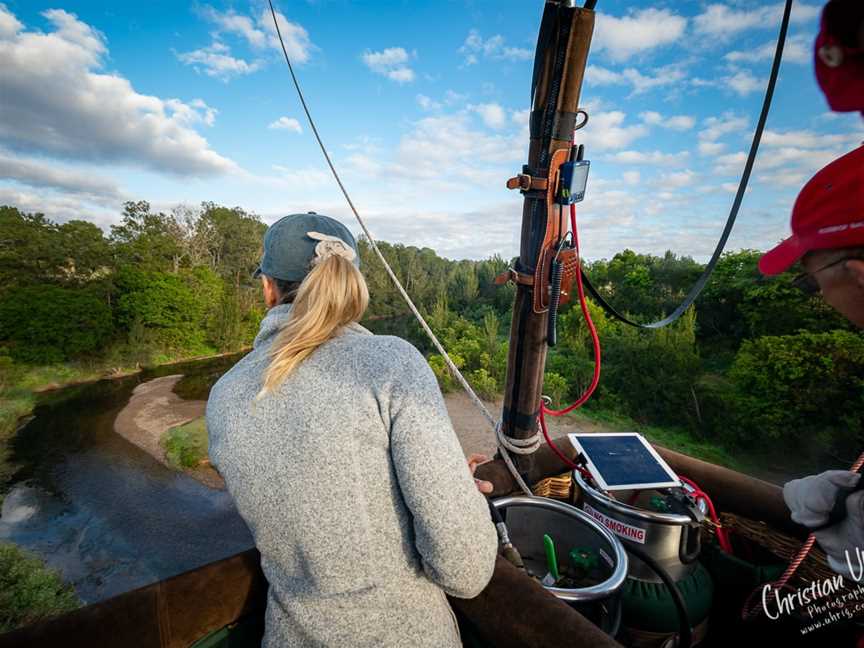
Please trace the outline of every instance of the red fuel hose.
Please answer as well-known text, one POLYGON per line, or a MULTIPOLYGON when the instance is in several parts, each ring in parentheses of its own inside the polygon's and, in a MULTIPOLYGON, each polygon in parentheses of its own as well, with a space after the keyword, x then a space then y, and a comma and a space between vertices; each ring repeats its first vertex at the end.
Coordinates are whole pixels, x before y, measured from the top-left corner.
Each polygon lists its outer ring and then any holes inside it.
POLYGON ((581 406, 590 398, 598 385, 601 371, 601 348, 598 334, 589 312, 581 276, 581 257, 576 220, 576 204, 570 204, 570 220, 574 246, 576 250, 578 265, 576 275, 576 284, 581 310, 591 336, 594 356, 594 370, 590 386, 576 401, 567 407, 560 410, 552 410, 546 407, 545 403, 541 404, 541 412, 553 416, 561 416, 568 413, 581 406))
POLYGON ((601 350, 599 338, 596 328, 591 318, 582 282, 581 267, 581 258, 576 221, 576 204, 570 204, 570 221, 573 240, 577 255, 577 262, 576 283, 581 310, 591 336, 594 356, 594 370, 591 384, 581 396, 573 403, 567 407, 560 410, 554 410, 547 408, 545 402, 541 402, 539 417, 539 424, 543 435, 548 445, 565 464, 572 469, 579 470, 585 477, 589 476, 587 472, 568 458, 556 445, 549 434, 546 425, 544 415, 559 416, 566 414, 583 405, 593 394, 599 382, 601 367, 601 350))
POLYGON ((726 553, 733 554, 731 543, 725 529, 720 525, 720 521, 712 501, 708 495, 694 482, 685 476, 678 475, 679 479, 693 489, 692 495, 697 501, 700 499, 704 500, 707 506, 710 519, 716 526, 717 539, 721 549, 726 553))

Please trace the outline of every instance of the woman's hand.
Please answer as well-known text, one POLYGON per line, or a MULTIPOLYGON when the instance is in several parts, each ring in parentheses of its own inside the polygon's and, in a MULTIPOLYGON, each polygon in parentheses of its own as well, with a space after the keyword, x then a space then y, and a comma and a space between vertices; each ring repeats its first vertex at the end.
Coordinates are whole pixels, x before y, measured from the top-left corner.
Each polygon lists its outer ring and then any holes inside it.
MULTIPOLYGON (((468 458, 468 463, 469 469, 473 477, 478 465, 488 462, 489 458, 482 454, 475 453, 470 455, 468 458)), ((493 484, 491 482, 482 480, 475 478, 475 484, 480 492, 484 494, 491 494, 494 488, 493 484)))

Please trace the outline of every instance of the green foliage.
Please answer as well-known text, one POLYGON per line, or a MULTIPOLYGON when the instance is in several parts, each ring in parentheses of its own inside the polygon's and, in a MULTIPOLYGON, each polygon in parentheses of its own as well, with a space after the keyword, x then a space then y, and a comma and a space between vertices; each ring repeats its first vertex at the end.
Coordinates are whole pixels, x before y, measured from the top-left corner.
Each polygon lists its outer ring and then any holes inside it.
POLYGON ((198 418, 183 425, 169 429, 163 437, 162 442, 166 452, 166 457, 171 464, 184 468, 195 468, 208 458, 208 437, 204 418, 198 418))
POLYGON ((205 323, 215 307, 220 292, 220 283, 208 268, 197 268, 193 271, 179 274, 139 270, 130 267, 121 269, 116 278, 117 294, 115 310, 118 326, 132 333, 133 326, 143 326, 149 338, 170 350, 184 349, 192 352, 202 353, 207 352, 205 323))
POLYGON ((758 271, 758 261, 762 253, 754 250, 725 253, 718 263, 711 280, 697 301, 699 334, 700 338, 732 345, 736 348, 742 339, 770 335, 794 334, 799 330, 824 331, 850 328, 849 323, 818 298, 809 297, 791 285, 795 273, 790 272, 774 277, 766 277, 758 271))
MULTIPOLYGON (((692 308, 674 325, 662 329, 647 331, 626 326, 608 318, 603 310, 589 300, 588 309, 600 337, 602 350, 602 369, 600 386, 587 407, 617 410, 639 421, 693 426, 697 421, 693 387, 697 380, 701 369, 695 334, 695 313, 692 308)), ((560 344, 547 358, 547 376, 552 373, 566 379, 569 386, 569 396, 575 398, 583 394, 590 384, 594 369, 593 345, 579 305, 573 305, 559 319, 560 344)))
POLYGON ((552 407, 557 409, 566 406, 565 400, 568 396, 570 391, 570 386, 565 378, 561 375, 557 373, 547 371, 544 376, 543 389, 543 393, 552 399, 552 407))
POLYGON ((113 332, 111 312, 108 306, 96 296, 87 291, 50 285, 35 285, 7 290, 0 295, 0 344, 6 345, 12 358, 20 362, 49 363, 62 361, 73 357, 92 353, 102 348, 113 332))
MULTIPOLYGON (((442 392, 446 393, 454 390, 459 386, 456 380, 452 375, 443 357, 438 354, 433 354, 428 357, 428 362, 434 373, 437 379, 442 392)), ((464 359, 457 354, 447 352, 452 361, 460 370, 464 367, 465 363, 464 359)))
POLYGON ((60 614, 77 608, 80 603, 71 587, 64 584, 57 573, 45 567, 41 560, 8 543, 0 543, 0 632, 5 632, 34 622, 40 619, 60 614))
POLYGON ((494 401, 498 394, 498 386, 494 377, 490 375, 486 369, 480 368, 469 373, 466 377, 469 383, 481 398, 488 401, 494 401))
POLYGON ((766 336, 743 344, 729 373, 732 408, 724 436, 744 445, 765 447, 780 442, 803 451, 820 446, 837 453, 857 453, 862 440, 861 432, 864 421, 864 339, 858 332, 835 331, 828 333, 805 333, 783 336, 766 336))
POLYGON ((594 285, 620 310, 645 319, 651 319, 671 311, 682 299, 703 268, 690 257, 679 257, 669 251, 662 257, 638 254, 630 250, 624 250, 608 261, 598 261, 589 265, 587 271, 594 285))
POLYGON ((623 326, 609 327, 603 346, 603 381, 605 391, 613 393, 622 405, 625 412, 640 421, 693 425, 694 415, 693 387, 700 373, 700 362, 695 340, 695 312, 691 309, 674 325, 658 330, 646 331, 623 326))
MULTIPOLYGON (((14 428, 14 415, 28 405, 13 392, 26 364, 66 361, 69 376, 88 372, 87 366, 132 367, 216 351, 233 351, 252 342, 265 311, 258 284, 249 276, 258 261, 265 226, 255 214, 210 203, 160 213, 144 201, 126 203, 121 220, 107 239, 96 225, 79 220, 57 225, 43 216, 0 206, 0 391, 0 425, 14 428)), ((655 332, 625 328, 590 301, 589 308, 603 345, 603 372, 599 388, 586 407, 588 414, 618 416, 644 424, 660 424, 703 435, 700 442, 745 445, 814 442, 844 453, 854 445, 860 407, 859 343, 849 324, 818 299, 809 298, 791 287, 792 272, 769 278, 758 273, 759 251, 745 250, 725 254, 696 305, 678 325, 655 332)), ((498 256, 480 261, 454 261, 440 257, 432 249, 380 242, 381 251, 446 348, 485 399, 498 397, 505 381, 514 285, 495 286, 493 279, 513 263, 498 256)), ((587 271, 600 292, 621 310, 642 321, 668 314, 683 298, 704 266, 688 257, 644 255, 626 249, 610 259, 588 264, 587 271)), ((544 390, 560 405, 586 391, 593 373, 593 349, 578 303, 574 300, 560 308, 558 346, 548 351, 544 390)), ((372 302, 362 323, 375 332, 407 338, 425 353, 434 352, 368 242, 362 238, 357 243, 372 302)), ((443 391, 457 388, 441 357, 433 353, 428 359, 443 391)))
POLYGON ((8 355, 8 349, 0 348, 0 393, 9 386, 10 386, 14 368, 14 360, 8 355))
POLYGON ((125 203, 120 225, 111 226, 111 238, 121 265, 134 267, 150 271, 175 271, 179 269, 183 254, 182 242, 183 232, 181 225, 169 215, 160 212, 156 213, 151 212, 150 205, 147 201, 130 202, 125 203))

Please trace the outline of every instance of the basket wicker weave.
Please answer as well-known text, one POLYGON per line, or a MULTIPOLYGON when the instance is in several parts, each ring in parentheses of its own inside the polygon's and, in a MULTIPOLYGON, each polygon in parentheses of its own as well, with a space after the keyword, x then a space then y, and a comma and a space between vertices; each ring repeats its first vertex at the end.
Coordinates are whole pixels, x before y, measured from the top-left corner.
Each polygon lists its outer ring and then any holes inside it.
MULTIPOLYGON (((802 541, 798 539, 773 530, 765 522, 757 521, 731 513, 724 512, 719 515, 721 524, 733 534, 737 535, 765 549, 782 561, 787 562, 793 558, 801 547, 802 541)), ((836 575, 827 564, 825 553, 816 544, 799 568, 793 578, 793 583, 806 584, 815 580, 822 580, 836 575)), ((713 528, 705 526, 710 537, 714 536, 713 528)))
POLYGON ((547 478, 536 483, 531 491, 537 496, 569 501, 572 484, 572 474, 568 472, 560 475, 547 478))

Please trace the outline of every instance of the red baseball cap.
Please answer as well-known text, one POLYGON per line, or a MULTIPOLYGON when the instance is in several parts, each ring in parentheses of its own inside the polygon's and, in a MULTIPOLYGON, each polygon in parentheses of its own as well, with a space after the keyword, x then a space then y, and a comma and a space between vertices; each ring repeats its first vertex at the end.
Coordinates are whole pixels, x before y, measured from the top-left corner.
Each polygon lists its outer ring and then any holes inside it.
POLYGON ((806 253, 813 250, 852 247, 864 244, 864 145, 832 162, 821 170, 806 184, 797 197, 791 216, 792 235, 762 256, 759 262, 759 270, 766 275, 775 275, 784 272, 806 253))
POLYGON ((864 15, 864 9, 860 0, 834 0, 827 4, 822 13, 821 28, 815 44, 815 71, 817 80, 832 110, 840 112, 864 111, 864 50, 857 47, 858 28, 864 15))

